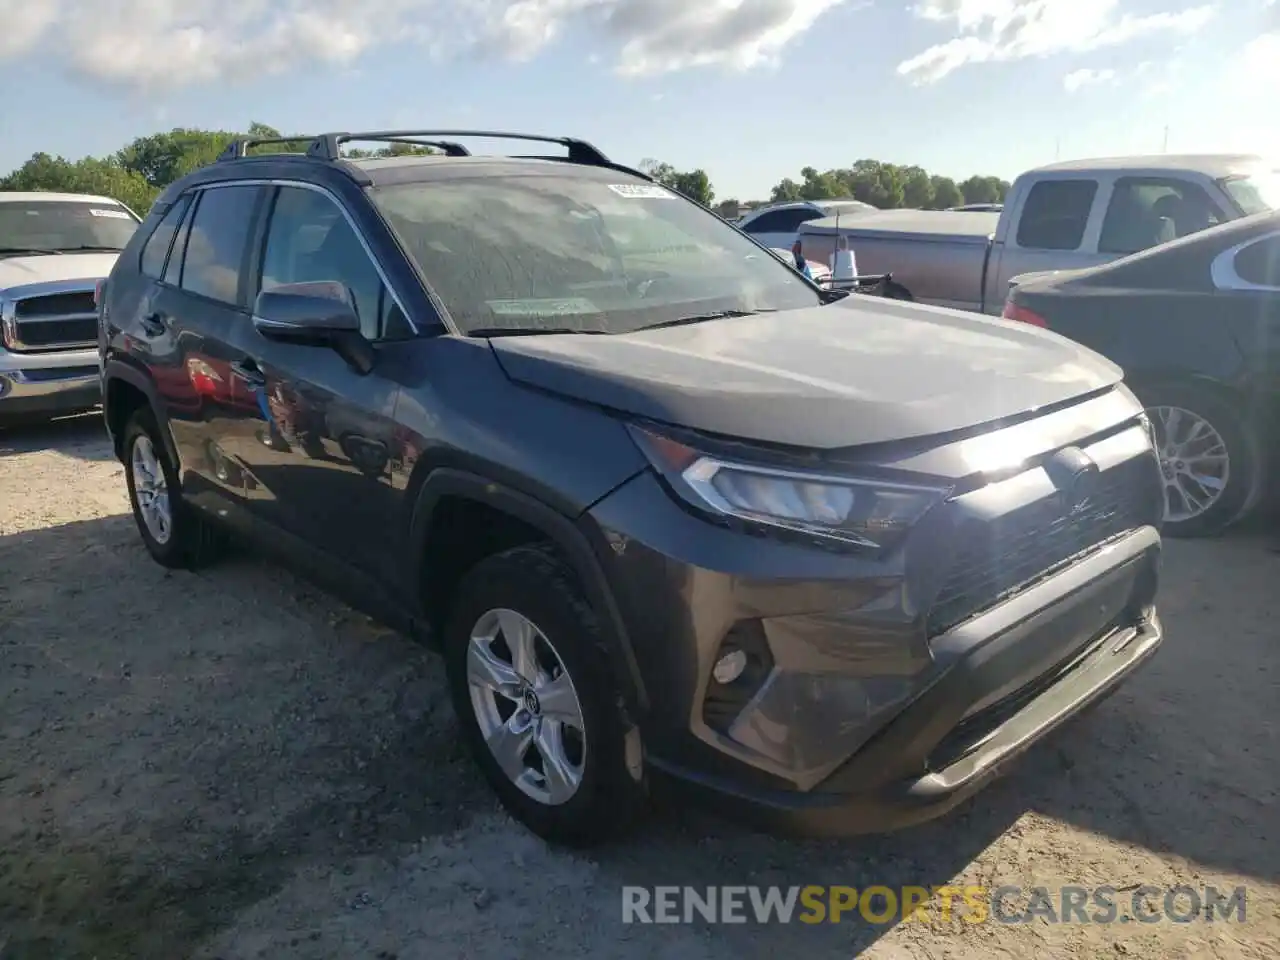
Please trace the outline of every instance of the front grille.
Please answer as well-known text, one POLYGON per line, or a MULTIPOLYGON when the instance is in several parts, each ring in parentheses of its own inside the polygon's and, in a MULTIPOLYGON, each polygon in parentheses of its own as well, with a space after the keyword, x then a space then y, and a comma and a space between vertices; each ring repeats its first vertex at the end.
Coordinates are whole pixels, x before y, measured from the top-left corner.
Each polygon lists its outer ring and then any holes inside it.
POLYGON ((1057 498, 1051 497, 989 521, 971 520, 957 531, 958 542, 965 544, 951 563, 950 571, 928 615, 927 628, 929 637, 937 636, 1017 593, 1098 548, 1103 543, 1150 521, 1146 497, 1149 488, 1139 472, 1145 464, 1132 461, 1102 473, 1098 489, 1082 509, 1070 514, 1057 498))
POLYGON ((97 317, 93 290, 85 290, 39 295, 18 299, 13 303, 11 316, 4 318, 4 344, 7 349, 17 352, 30 352, 91 347, 97 340, 97 317))

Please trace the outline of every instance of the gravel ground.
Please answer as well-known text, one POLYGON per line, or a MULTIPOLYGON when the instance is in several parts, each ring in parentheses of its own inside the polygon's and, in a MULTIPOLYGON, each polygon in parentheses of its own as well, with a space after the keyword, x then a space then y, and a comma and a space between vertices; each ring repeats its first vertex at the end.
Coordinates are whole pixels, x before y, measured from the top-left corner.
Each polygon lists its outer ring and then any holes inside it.
POLYGON ((783 842, 688 812, 666 809, 630 844, 582 857, 549 850, 502 816, 459 748, 437 658, 353 612, 276 566, 242 555, 200 574, 165 572, 146 557, 127 511, 122 473, 93 418, 0 436, 0 958, 273 958, 644 958, 845 957, 977 960, 1006 957, 1257 958, 1280 956, 1280 842, 1277 826, 1280 558, 1259 534, 1168 546, 1163 596, 1168 641, 1154 663, 1117 695, 1030 755, 1010 776, 948 819, 898 835, 845 841, 783 842), (946 884, 1248 886, 1247 922, 1081 925, 912 922, 895 925, 622 925, 620 888, 626 884, 946 884))

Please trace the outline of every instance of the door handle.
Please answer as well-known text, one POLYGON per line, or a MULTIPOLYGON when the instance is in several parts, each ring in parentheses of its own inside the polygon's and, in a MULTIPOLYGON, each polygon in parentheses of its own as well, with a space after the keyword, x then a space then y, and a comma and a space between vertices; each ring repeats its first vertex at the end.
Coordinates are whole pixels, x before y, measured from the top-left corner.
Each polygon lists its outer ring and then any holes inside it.
POLYGON ((163 336, 167 331, 167 327, 161 314, 157 313, 151 313, 141 318, 140 325, 145 333, 151 336, 163 336))
POLYGON ((255 362, 251 358, 239 361, 233 361, 228 365, 232 374, 249 385, 255 387, 265 386, 266 379, 264 375, 258 368, 255 362))

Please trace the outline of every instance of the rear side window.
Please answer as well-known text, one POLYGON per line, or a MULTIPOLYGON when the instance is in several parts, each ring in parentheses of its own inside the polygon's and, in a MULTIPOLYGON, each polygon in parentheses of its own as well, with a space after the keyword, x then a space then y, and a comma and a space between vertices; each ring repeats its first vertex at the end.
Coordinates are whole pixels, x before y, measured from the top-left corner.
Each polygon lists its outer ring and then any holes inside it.
POLYGON ((191 197, 184 195, 175 202, 158 225, 143 248, 140 267, 143 274, 154 279, 161 279, 174 236, 186 212, 191 197))
POLYGON ((180 287, 186 291, 226 303, 240 305, 239 293, 259 191, 257 186, 237 185, 205 189, 200 195, 191 224, 184 253, 180 287))
POLYGON ((1204 190, 1196 184, 1181 179, 1125 177, 1116 182, 1103 223, 1099 241, 1099 252, 1128 254, 1201 231, 1222 222, 1223 216, 1204 190))
POLYGON ((1034 184, 1027 197, 1017 231, 1017 245, 1022 248, 1052 250, 1077 250, 1082 243, 1091 209, 1099 185, 1093 180, 1047 180, 1034 184))

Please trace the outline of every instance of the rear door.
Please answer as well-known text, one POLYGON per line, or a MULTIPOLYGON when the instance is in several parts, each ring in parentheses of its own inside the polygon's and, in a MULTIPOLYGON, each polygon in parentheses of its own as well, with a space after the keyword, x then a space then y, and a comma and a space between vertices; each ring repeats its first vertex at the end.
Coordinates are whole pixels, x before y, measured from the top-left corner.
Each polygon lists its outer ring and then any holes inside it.
POLYGON ((222 500, 240 501, 243 494, 241 478, 225 447, 243 425, 254 399, 237 388, 231 366, 241 356, 231 341, 238 327, 248 322, 247 300, 248 258, 251 239, 264 190, 255 184, 212 184, 185 196, 170 211, 143 252, 143 272, 157 273, 165 238, 173 238, 162 271, 140 313, 139 354, 149 356, 153 378, 163 400, 183 467, 185 492, 193 499, 217 511, 222 500))
MULTIPOLYGON (((268 341, 247 323, 236 343, 243 352, 247 377, 262 399, 252 441, 242 441, 238 451, 249 475, 249 508, 328 556, 392 583, 398 579, 387 537, 403 521, 398 494, 392 489, 390 475, 397 385, 383 377, 376 363, 371 373, 359 374, 335 349, 268 341)), ((253 272, 253 292, 283 284, 323 280, 342 282, 351 291, 365 337, 383 352, 412 334, 403 310, 350 215, 334 196, 310 185, 292 184, 273 187, 253 272)))

